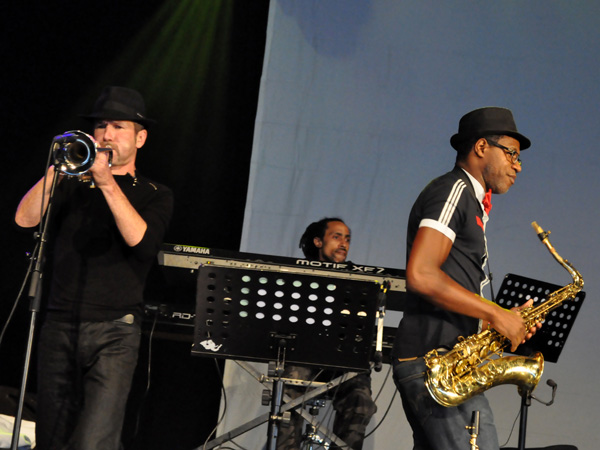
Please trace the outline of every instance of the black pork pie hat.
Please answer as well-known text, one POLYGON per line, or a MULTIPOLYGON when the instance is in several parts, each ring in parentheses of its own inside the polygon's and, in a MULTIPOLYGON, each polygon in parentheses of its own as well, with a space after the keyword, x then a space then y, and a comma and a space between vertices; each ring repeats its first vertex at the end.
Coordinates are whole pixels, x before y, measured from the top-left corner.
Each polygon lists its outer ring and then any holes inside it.
POLYGON ((452 147, 457 150, 460 150, 462 144, 470 139, 493 135, 504 135, 512 137, 520 142, 520 150, 524 150, 530 147, 531 143, 529 139, 518 132, 512 113, 509 109, 498 107, 484 107, 470 112, 466 114, 460 119, 459 124, 458 133, 453 135, 450 140, 452 147))
POLYGON ((93 121, 102 119, 111 120, 124 120, 136 122, 147 128, 157 123, 156 121, 147 117, 144 99, 138 91, 129 88, 116 86, 107 86, 103 90, 94 105, 92 112, 87 115, 81 115, 80 117, 93 121))

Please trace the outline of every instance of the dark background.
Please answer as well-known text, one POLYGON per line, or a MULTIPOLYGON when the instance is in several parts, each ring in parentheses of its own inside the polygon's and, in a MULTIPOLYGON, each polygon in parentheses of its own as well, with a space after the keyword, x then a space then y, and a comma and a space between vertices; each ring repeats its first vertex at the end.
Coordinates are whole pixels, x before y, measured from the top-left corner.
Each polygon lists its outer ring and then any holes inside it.
MULTIPOLYGON (((2 79, 0 86, 0 142, 5 159, 2 179, 3 203, 0 219, 2 238, 0 328, 5 326, 24 280, 34 240, 32 235, 20 233, 13 225, 14 210, 23 194, 43 175, 52 138, 70 129, 90 130, 88 124, 77 116, 89 112, 103 85, 124 85, 140 90, 146 99, 148 116, 159 120, 138 158, 138 171, 174 189, 176 211, 164 242, 239 250, 258 93, 263 60, 269 0, 134 0, 74 2, 70 1, 38 1, 2 2, 0 13, 2 79)), ((224 362, 190 356, 191 329, 160 334, 161 323, 150 340, 151 321, 147 321, 124 432, 127 449, 188 449, 202 444, 216 423, 220 394, 220 373, 216 368, 224 362), (151 371, 150 390, 146 393, 149 362, 151 371)), ((21 381, 30 317, 27 297, 20 299, 0 347, 0 386, 18 388, 21 381)), ((165 301, 175 304, 193 302, 193 298, 178 298, 194 281, 186 274, 165 274, 157 266, 152 277, 165 301)), ((28 392, 35 395, 35 353, 29 373, 28 392)))

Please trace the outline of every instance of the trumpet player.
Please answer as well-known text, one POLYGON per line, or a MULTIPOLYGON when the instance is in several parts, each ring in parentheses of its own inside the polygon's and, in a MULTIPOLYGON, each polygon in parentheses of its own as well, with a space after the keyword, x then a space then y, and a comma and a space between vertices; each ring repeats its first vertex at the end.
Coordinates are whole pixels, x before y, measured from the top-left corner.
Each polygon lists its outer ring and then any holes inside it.
MULTIPOLYGON (((478 443, 481 450, 497 450, 499 445, 490 407, 484 395, 479 394, 457 406, 445 407, 435 402, 427 390, 424 382, 427 369, 423 356, 433 349, 441 353, 453 348, 460 336, 466 337, 478 332, 483 327, 492 327, 510 340, 512 350, 531 336, 541 324, 526 329, 524 319, 515 311, 509 311, 483 298, 482 290, 489 282, 486 272, 487 259, 486 224, 489 218, 492 194, 504 194, 512 187, 521 171, 520 152, 530 147, 530 140, 518 132, 511 110, 504 108, 488 107, 471 111, 460 119, 458 133, 449 140, 457 154, 454 170, 430 182, 415 201, 409 216, 407 235, 407 263, 406 276, 408 297, 393 349, 394 380, 401 395, 405 413, 413 431, 414 450, 448 450, 469 448, 469 440, 464 428, 469 425, 473 410, 480 412, 478 443)), ((531 306, 531 301, 522 306, 531 306)))
MULTIPOLYGON (((51 278, 38 345, 38 400, 36 436, 38 449, 119 450, 126 404, 137 359, 141 333, 142 294, 146 276, 159 249, 172 214, 173 199, 171 190, 140 175, 136 169, 136 159, 148 136, 148 128, 156 122, 147 117, 143 97, 136 90, 110 85, 103 90, 89 115, 82 116, 93 123, 93 137, 98 146, 111 150, 97 153, 89 172, 95 185, 95 189, 73 177, 60 176, 55 191, 49 223, 51 278)), ((31 228, 38 225, 46 211, 56 168, 51 165, 46 174, 23 198, 17 208, 15 220, 20 227, 31 228)))

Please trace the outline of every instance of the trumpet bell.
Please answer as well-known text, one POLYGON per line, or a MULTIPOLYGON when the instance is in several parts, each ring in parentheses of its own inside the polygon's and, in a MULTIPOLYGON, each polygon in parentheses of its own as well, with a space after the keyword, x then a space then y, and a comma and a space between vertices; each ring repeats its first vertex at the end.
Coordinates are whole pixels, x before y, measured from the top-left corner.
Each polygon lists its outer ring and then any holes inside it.
POLYGON ((69 131, 55 137, 53 141, 53 146, 54 164, 57 169, 66 174, 71 175, 79 175, 88 171, 93 164, 97 148, 96 144, 90 135, 77 130, 69 131))
POLYGON ((86 173, 93 165, 98 151, 110 151, 110 148, 99 148, 93 138, 88 134, 78 130, 73 130, 54 137, 52 145, 53 149, 54 165, 56 169, 68 175, 76 176, 80 176, 86 173))

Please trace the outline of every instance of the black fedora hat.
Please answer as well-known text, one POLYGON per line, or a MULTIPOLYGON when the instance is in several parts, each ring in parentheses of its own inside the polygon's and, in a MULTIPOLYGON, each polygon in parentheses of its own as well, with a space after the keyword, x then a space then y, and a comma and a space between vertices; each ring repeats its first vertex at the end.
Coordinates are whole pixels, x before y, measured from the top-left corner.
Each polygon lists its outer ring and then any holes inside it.
POLYGON ((462 144, 470 139, 493 135, 504 135, 512 137, 520 142, 520 149, 524 150, 530 147, 531 143, 529 139, 518 132, 512 113, 509 109, 498 107, 484 107, 470 112, 466 114, 460 119, 458 133, 453 135, 450 140, 452 147, 457 150, 460 150, 462 144))
POLYGON ((91 120, 107 119, 108 120, 124 120, 136 122, 147 128, 157 122, 147 117, 146 116, 145 102, 141 94, 136 90, 124 87, 116 86, 107 86, 103 90, 94 105, 92 112, 87 115, 81 115, 81 117, 91 120))

